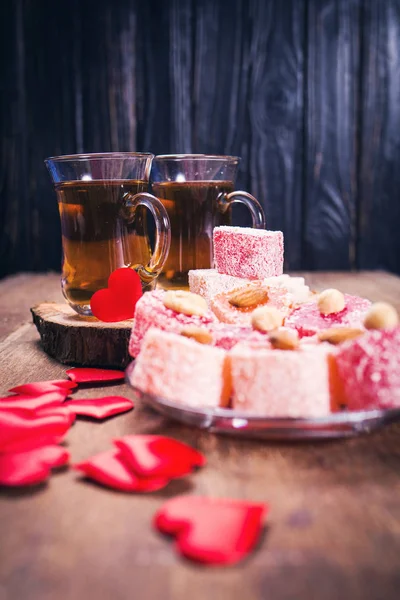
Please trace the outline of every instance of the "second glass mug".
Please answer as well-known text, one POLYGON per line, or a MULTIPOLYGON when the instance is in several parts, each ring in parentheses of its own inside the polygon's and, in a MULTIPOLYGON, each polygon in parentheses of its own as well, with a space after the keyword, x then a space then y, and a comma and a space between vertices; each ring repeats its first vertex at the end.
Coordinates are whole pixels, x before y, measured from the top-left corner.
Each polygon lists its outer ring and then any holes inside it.
POLYGON ((152 161, 151 186, 154 199, 159 198, 168 212, 171 225, 171 245, 167 260, 158 279, 158 286, 165 288, 184 288, 188 286, 188 271, 194 269, 210 269, 213 265, 213 254, 212 239, 214 226, 231 225, 231 206, 234 202, 245 204, 251 212, 253 228, 265 228, 265 219, 262 207, 254 197, 246 192, 233 190, 240 158, 232 156, 200 155, 159 155, 152 161))
POLYGON ((71 307, 79 314, 91 317, 90 301, 93 294, 100 289, 106 288, 109 276, 116 269, 126 267, 135 269, 141 278, 143 290, 152 289, 167 257, 170 244, 170 225, 168 215, 162 203, 147 192, 153 154, 147 153, 105 153, 62 156, 49 158, 45 160, 56 190, 61 222, 63 260, 61 281, 63 294, 71 307), (155 246, 152 255, 146 224, 146 208, 150 210, 155 220, 156 232, 155 246))

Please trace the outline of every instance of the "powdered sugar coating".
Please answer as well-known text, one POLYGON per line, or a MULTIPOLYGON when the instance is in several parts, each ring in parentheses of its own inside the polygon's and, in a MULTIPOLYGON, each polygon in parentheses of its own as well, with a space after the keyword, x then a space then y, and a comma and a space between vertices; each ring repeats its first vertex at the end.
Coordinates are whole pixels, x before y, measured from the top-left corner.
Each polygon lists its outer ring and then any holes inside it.
POLYGON ((338 372, 343 384, 348 407, 352 410, 357 410, 379 408, 400 408, 400 326, 393 329, 368 331, 363 335, 340 346, 336 355, 336 361, 338 372))
POLYGON ((189 287, 191 292, 198 294, 206 299, 207 303, 209 303, 212 297, 220 293, 226 293, 240 286, 250 282, 250 280, 219 273, 216 269, 200 269, 196 270, 190 270, 188 275, 189 281, 189 287))
POLYGON ((230 379, 228 371, 227 353, 221 349, 201 344, 181 336, 154 328, 150 328, 144 338, 141 351, 135 362, 135 366, 129 382, 145 392, 159 396, 171 401, 192 406, 217 407, 228 403, 230 395, 230 379))
POLYGON ((209 305, 213 297, 219 294, 236 290, 250 283, 259 283, 268 286, 280 287, 293 296, 291 302, 294 304, 300 304, 309 300, 312 295, 303 277, 294 277, 284 274, 263 279, 264 280, 253 280, 222 274, 214 269, 189 270, 189 283, 190 291, 204 297, 209 305))
POLYGON ((264 348, 258 349, 250 346, 239 344, 230 353, 233 392, 232 401, 232 406, 235 410, 271 417, 322 417, 330 414, 331 410, 328 357, 331 351, 324 345, 304 345, 298 350, 290 351, 264 348))
POLYGON ((216 269, 220 273, 237 277, 252 279, 263 279, 268 277, 281 275, 283 271, 283 233, 279 231, 269 231, 257 229, 222 226, 214 228, 213 236, 214 252, 214 258, 216 269))
POLYGON ((249 289, 260 284, 266 289, 268 296, 268 301, 265 303, 276 308, 281 311, 283 316, 288 315, 295 304, 308 298, 310 294, 309 288, 305 284, 303 278, 297 277, 293 278, 288 275, 280 275, 282 276, 268 278, 261 281, 253 281, 241 286, 230 292, 218 294, 210 299, 210 308, 221 322, 245 326, 250 326, 252 314, 256 307, 240 308, 232 305, 229 300, 233 291, 238 291, 242 289, 249 289))
POLYGON ((371 304, 369 300, 356 296, 345 294, 345 308, 340 312, 327 315, 321 314, 316 300, 302 304, 302 305, 294 310, 285 320, 285 326, 296 329, 301 337, 315 335, 318 331, 333 327, 344 327, 363 328, 363 320, 367 311, 371 304))
POLYGON ((129 352, 132 357, 136 357, 139 353, 143 337, 150 327, 155 326, 160 330, 168 331, 176 333, 180 333, 184 327, 189 325, 202 326, 206 326, 216 321, 216 318, 210 310, 203 317, 195 316, 188 316, 165 307, 163 303, 163 297, 165 293, 162 289, 143 294, 137 303, 135 309, 134 321, 129 344, 129 352))

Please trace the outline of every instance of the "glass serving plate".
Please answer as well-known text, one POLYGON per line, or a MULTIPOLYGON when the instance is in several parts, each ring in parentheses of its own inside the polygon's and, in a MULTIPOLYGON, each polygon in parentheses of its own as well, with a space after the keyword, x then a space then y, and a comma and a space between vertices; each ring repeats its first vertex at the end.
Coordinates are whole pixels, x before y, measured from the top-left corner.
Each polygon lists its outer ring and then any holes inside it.
POLYGON ((344 411, 333 413, 327 417, 313 418, 276 418, 253 415, 229 409, 195 408, 172 402, 160 397, 144 392, 130 383, 130 377, 134 368, 134 363, 130 363, 126 370, 127 381, 138 399, 162 415, 185 424, 207 430, 213 433, 229 435, 244 438, 270 440, 287 440, 330 439, 351 437, 359 434, 371 432, 386 425, 400 421, 400 409, 381 409, 361 411, 344 411))

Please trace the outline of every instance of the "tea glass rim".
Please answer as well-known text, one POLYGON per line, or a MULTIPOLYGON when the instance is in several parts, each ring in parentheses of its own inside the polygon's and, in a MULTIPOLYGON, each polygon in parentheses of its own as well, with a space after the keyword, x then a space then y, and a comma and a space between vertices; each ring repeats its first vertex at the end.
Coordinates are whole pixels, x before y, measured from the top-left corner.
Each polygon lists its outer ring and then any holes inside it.
POLYGON ((55 162, 61 162, 87 160, 93 159, 98 160, 108 159, 139 158, 150 158, 156 156, 152 153, 144 152, 108 152, 104 153, 81 153, 75 154, 54 156, 44 159, 45 164, 50 161, 55 162))
POLYGON ((190 160, 219 161, 223 161, 231 163, 240 163, 241 157, 237 156, 225 155, 191 154, 164 154, 162 155, 156 155, 153 162, 160 160, 177 160, 175 161, 184 160, 190 160))

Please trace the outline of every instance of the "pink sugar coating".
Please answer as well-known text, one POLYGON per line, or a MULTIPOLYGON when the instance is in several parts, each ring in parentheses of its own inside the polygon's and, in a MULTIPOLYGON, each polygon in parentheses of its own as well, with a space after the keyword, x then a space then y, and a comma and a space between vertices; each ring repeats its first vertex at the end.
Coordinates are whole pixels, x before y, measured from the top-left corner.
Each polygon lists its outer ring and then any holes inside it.
POLYGON ((268 335, 255 330, 251 327, 244 327, 236 325, 230 325, 223 323, 217 323, 210 326, 208 330, 212 333, 213 339, 212 345, 227 350, 232 349, 237 343, 263 344, 269 346, 268 335))
POLYGON ((229 354, 231 362, 233 391, 232 406, 235 410, 272 417, 322 417, 330 414, 331 410, 328 358, 330 351, 325 345, 306 345, 297 350, 289 351, 263 348, 257 349, 253 347, 239 344, 229 354))
POLYGON ((154 291, 145 293, 139 300, 136 305, 133 325, 129 345, 129 352, 132 357, 136 357, 139 353, 144 335, 150 327, 155 326, 160 330, 180 333, 184 327, 189 325, 206 326, 217 321, 212 311, 208 311, 205 316, 201 317, 197 316, 188 316, 174 311, 164 306, 163 301, 163 297, 165 293, 162 289, 154 291))
POLYGON ((363 335, 340 346, 336 354, 336 362, 339 376, 343 383, 349 410, 358 410, 378 408, 400 408, 400 326, 393 329, 369 331, 363 335))
POLYGON ((283 272, 283 234, 279 231, 270 231, 247 228, 222 226, 214 228, 213 237, 215 266, 219 273, 249 279, 261 279, 273 276, 280 276, 283 272))
POLYGON ((367 311, 371 304, 369 300, 356 296, 345 294, 345 308, 340 312, 327 315, 322 315, 319 310, 317 300, 308 302, 295 309, 285 320, 285 326, 296 329, 301 337, 315 335, 318 331, 333 327, 338 327, 343 326, 357 328, 363 328, 363 320, 367 311))
POLYGON ((130 380, 131 384, 148 393, 156 395, 171 401, 192 406, 217 407, 221 404, 222 398, 229 399, 229 388, 224 395, 224 378, 226 366, 227 353, 223 350, 208 345, 200 344, 192 340, 179 335, 152 328, 145 334, 141 351, 135 362, 135 366, 130 380))

